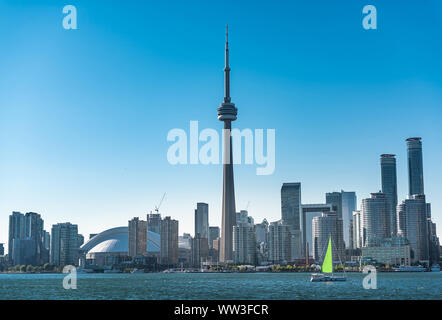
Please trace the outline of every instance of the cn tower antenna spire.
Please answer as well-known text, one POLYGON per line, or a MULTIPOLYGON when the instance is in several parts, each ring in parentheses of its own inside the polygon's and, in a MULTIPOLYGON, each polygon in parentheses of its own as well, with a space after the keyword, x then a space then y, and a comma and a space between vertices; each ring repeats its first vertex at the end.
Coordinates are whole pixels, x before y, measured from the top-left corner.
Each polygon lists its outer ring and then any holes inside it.
POLYGON ((225 54, 225 70, 224 68, 225 76, 225 94, 224 101, 225 103, 229 103, 231 102, 230 93, 230 76, 229 57, 228 37, 228 25, 226 25, 226 35, 225 54))

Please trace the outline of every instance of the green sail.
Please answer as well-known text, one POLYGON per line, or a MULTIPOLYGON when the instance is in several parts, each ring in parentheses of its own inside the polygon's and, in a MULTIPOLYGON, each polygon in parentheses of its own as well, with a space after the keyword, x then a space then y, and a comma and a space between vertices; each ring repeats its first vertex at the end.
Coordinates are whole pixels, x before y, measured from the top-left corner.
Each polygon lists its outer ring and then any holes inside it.
POLYGON ((331 238, 330 236, 329 241, 327 251, 324 259, 323 262, 321 271, 324 273, 332 273, 333 271, 332 252, 331 238))

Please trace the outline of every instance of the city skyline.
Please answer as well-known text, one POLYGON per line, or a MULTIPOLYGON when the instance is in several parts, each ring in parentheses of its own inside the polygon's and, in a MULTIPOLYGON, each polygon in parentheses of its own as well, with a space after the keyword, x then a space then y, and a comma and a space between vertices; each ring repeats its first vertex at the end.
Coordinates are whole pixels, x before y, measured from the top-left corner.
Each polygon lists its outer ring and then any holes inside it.
MULTIPOLYGON (((235 54, 231 61, 234 97, 241 107, 237 128, 277 128, 276 171, 271 177, 258 177, 251 166, 235 166, 236 211, 244 209, 250 200, 249 214, 259 221, 265 218, 270 222, 281 219, 279 191, 283 182, 302 182, 302 203, 324 203, 325 192, 348 190, 356 191, 358 209, 362 199, 382 189, 379 162, 380 154, 397 154, 398 203, 408 195, 406 138, 419 136, 423 137, 425 190, 427 201, 432 203, 433 220, 442 226, 442 201, 437 196, 441 190, 442 174, 438 168, 442 157, 440 146, 442 134, 438 124, 442 118, 441 63, 437 58, 441 45, 431 41, 424 45, 413 30, 418 22, 427 32, 426 37, 440 39, 440 35, 421 20, 400 25, 401 16, 389 4, 378 5, 381 27, 377 35, 368 34, 359 26, 351 27, 353 10, 360 12, 359 2, 342 11, 342 19, 329 27, 343 34, 326 39, 328 31, 315 28, 301 13, 313 11, 312 5, 300 4, 293 12, 304 33, 294 30, 278 31, 290 18, 283 13, 279 23, 275 18, 264 27, 257 22, 266 9, 260 5, 250 19, 250 28, 240 24, 238 13, 225 16, 214 14, 214 21, 197 20, 188 25, 173 9, 170 18, 189 27, 186 32, 175 29, 165 31, 158 19, 144 19, 136 26, 127 22, 141 17, 135 12, 145 5, 123 9, 124 23, 116 22, 111 34, 100 28, 90 19, 101 16, 116 18, 109 11, 100 9, 93 3, 79 5, 80 27, 77 34, 63 33, 49 17, 57 6, 26 8, 25 14, 40 16, 42 25, 34 31, 30 22, 19 16, 20 6, 5 5, 11 15, 0 14, 5 26, 15 19, 23 26, 23 30, 4 28, 0 32, 8 49, 0 54, 0 66, 8 62, 17 72, 7 72, 0 80, 1 175, 0 188, 0 208, 1 214, 0 242, 7 244, 7 218, 13 211, 36 212, 45 218, 46 229, 55 224, 68 221, 78 225, 80 234, 98 233, 113 227, 125 225, 134 216, 143 217, 154 209, 163 193, 168 192, 160 214, 180 220, 179 233, 193 233, 193 215, 196 202, 204 202, 210 205, 209 226, 221 226, 221 166, 170 166, 166 160, 166 131, 175 127, 186 127, 190 120, 199 120, 206 127, 219 128, 213 116, 223 83, 220 74, 223 65, 222 48, 226 19, 234 31, 231 35, 235 54), (24 52, 25 47, 11 47, 14 35, 29 44, 31 56, 24 52), (104 53, 110 54, 89 73, 90 61, 104 53), (37 56, 47 72, 41 75, 31 55, 37 56), (49 33, 48 38, 57 43, 58 48, 48 44, 38 33, 49 33), (387 44, 393 33, 399 42, 387 44), (76 60, 76 51, 83 57, 82 65, 76 60), (146 125, 154 116, 156 120, 151 129, 146 125), (401 43, 402 34, 408 34, 406 43, 401 43), (87 46, 100 38, 100 45, 87 46), (169 97, 171 89, 179 99, 169 97), (145 30, 155 30, 159 34, 153 35, 145 30), (353 47, 344 44, 349 37, 353 47), (185 113, 177 110, 185 104, 185 113), (199 31, 206 22, 207 30, 199 31)), ((317 8, 319 16, 333 16, 333 8, 325 4, 317 8)), ((244 12, 242 5, 233 5, 232 12, 244 12)), ((416 8, 404 3, 404 15, 416 8)), ((219 4, 202 8, 211 13, 219 4)), ((420 6, 418 12, 432 13, 420 6)), ((360 25, 360 14, 353 19, 360 25)), ((166 9, 159 5, 155 8, 161 12, 166 9)), ((184 12, 193 10, 191 4, 184 12)))

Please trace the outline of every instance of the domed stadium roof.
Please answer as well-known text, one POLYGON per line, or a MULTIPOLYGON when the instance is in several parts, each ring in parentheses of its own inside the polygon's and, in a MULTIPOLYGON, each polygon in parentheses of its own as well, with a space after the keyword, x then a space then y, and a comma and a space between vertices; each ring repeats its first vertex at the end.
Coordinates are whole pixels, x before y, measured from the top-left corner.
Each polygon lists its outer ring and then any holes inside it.
MULTIPOLYGON (((129 232, 128 227, 118 227, 116 228, 109 229, 98 234, 90 239, 80 247, 86 253, 121 253, 128 252, 128 244, 129 232)), ((160 239, 160 235, 154 232, 148 231, 147 234, 147 252, 159 252, 161 244, 160 239)))

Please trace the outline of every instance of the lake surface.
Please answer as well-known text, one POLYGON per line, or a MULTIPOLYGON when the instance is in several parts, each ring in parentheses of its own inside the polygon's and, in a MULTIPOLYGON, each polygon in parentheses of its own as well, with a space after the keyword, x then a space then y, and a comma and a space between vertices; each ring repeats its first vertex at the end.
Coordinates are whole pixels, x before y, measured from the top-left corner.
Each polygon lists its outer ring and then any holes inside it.
POLYGON ((347 282, 321 283, 310 283, 310 273, 186 273, 178 273, 166 274, 161 273, 131 274, 77 274, 77 290, 67 290, 63 288, 63 278, 67 275, 61 274, 0 274, 0 299, 257 299, 373 299, 442 299, 442 272, 426 273, 377 273, 377 290, 367 290, 362 287, 362 280, 367 275, 359 273, 347 273, 347 282))

